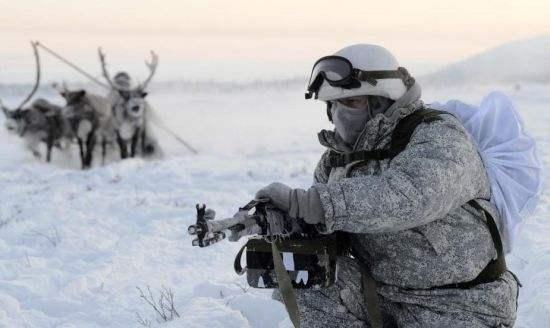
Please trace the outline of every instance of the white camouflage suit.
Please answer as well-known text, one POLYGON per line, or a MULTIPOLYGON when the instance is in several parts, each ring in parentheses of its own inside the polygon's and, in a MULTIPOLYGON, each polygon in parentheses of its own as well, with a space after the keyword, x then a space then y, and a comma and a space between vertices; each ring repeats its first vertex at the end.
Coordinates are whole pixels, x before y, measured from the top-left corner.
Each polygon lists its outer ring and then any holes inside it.
MULTIPOLYGON (((314 173, 314 186, 319 193, 324 210, 327 232, 342 231, 348 233, 357 256, 362 258, 367 269, 377 282, 377 293, 385 327, 512 327, 516 318, 518 283, 512 273, 506 272, 495 282, 478 285, 469 289, 428 289, 432 287, 473 280, 497 254, 483 213, 466 204, 471 199, 490 199, 490 185, 480 157, 470 137, 455 117, 443 114, 438 121, 420 124, 416 129, 406 149, 391 160, 373 161, 349 164, 345 167, 331 168, 328 164, 328 150, 323 155, 314 173)), ((363 294, 360 269, 356 259, 341 256, 338 260, 337 284, 325 289, 296 290, 302 327, 370 327, 363 294)), ((392 132, 399 120, 424 106, 420 99, 420 86, 414 86, 387 110, 368 121, 356 144, 355 151, 388 148, 392 132)), ((338 140, 332 131, 320 132, 320 140, 328 149, 339 150, 338 140)), ((489 202, 480 201, 481 205, 496 216, 495 210, 489 202)))

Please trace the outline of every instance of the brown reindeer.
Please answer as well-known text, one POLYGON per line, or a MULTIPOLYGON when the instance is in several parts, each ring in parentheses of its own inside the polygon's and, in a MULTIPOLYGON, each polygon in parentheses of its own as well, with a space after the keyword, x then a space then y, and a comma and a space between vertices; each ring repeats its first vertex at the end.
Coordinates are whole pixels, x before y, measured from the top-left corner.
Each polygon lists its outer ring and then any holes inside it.
POLYGON ((110 112, 109 103, 106 97, 101 96, 90 93, 85 90, 69 90, 64 86, 59 92, 66 102, 63 112, 65 118, 72 133, 78 144, 82 169, 86 169, 92 166, 94 151, 98 141, 102 148, 102 164, 105 164, 106 151, 107 145, 114 142, 114 138, 113 129, 110 125, 110 112))
POLYGON ((38 99, 33 102, 30 107, 24 107, 32 98, 39 88, 41 76, 40 59, 36 41, 31 43, 35 57, 36 71, 36 77, 34 85, 31 91, 21 104, 14 109, 9 109, 0 103, 0 106, 6 117, 5 126, 10 133, 16 134, 23 138, 27 146, 36 157, 42 157, 37 147, 42 143, 46 143, 46 161, 50 163, 51 159, 52 148, 55 146, 62 148, 64 141, 69 141, 71 138, 67 123, 62 114, 62 108, 51 103, 44 99, 38 99))

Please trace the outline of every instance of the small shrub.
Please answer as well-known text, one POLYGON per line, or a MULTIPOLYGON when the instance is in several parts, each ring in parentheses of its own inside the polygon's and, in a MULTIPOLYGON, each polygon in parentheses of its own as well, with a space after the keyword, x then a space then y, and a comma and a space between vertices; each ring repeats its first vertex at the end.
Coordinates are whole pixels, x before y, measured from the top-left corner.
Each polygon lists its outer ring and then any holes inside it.
MULTIPOLYGON (((158 317, 157 322, 159 323, 171 321, 175 318, 180 316, 175 308, 174 303, 174 294, 172 290, 163 286, 160 290, 158 298, 155 298, 149 286, 146 287, 146 292, 139 287, 136 287, 139 292, 139 297, 152 307, 158 317)), ((136 313, 138 323, 145 327, 151 327, 151 321, 143 318, 139 313, 136 313)))

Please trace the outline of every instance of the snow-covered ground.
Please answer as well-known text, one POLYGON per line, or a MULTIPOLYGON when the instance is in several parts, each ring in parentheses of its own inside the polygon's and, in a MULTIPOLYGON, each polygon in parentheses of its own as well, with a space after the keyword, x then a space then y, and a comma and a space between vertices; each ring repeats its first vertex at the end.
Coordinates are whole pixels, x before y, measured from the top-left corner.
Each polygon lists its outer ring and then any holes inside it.
MULTIPOLYGON (((168 157, 159 161, 128 160, 85 171, 79 171, 77 158, 57 157, 51 165, 37 161, 23 148, 19 140, 0 129, 0 327, 139 327, 137 316, 150 321, 152 327, 285 327, 290 325, 283 306, 271 300, 269 291, 248 289, 244 279, 233 272, 233 259, 241 244, 225 241, 205 249, 194 248, 185 229, 195 220, 195 204, 199 202, 217 210, 218 217, 228 217, 252 197, 257 189, 273 181, 280 181, 296 187, 307 187, 311 182, 312 170, 323 149, 317 142, 316 131, 329 126, 322 103, 303 101, 303 83, 271 84, 257 87, 222 89, 213 87, 199 90, 174 87, 153 91, 150 100, 168 126, 200 150, 200 155, 192 156, 166 133, 157 131, 168 157), (140 298, 136 286, 144 290, 148 285, 156 298, 161 287, 172 289, 179 317, 169 323, 158 323, 154 310, 140 298)), ((509 265, 522 281, 517 327, 549 327, 550 316, 550 194, 545 193, 536 213, 527 223, 513 253, 508 256, 509 265)), ((536 138, 546 167, 550 167, 550 85, 523 85, 519 91, 505 86, 501 89, 512 97, 521 113, 529 130, 536 138)), ((457 98, 478 104, 489 87, 468 87, 459 89, 428 89, 424 91, 426 102, 457 98)), ((18 99, 3 99, 6 104, 18 99)))

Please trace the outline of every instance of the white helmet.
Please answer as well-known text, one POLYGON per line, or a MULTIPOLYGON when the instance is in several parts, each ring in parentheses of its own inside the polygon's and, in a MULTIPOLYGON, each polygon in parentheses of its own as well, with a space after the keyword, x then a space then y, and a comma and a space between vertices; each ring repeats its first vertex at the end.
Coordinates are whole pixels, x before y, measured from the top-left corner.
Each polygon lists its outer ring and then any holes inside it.
POLYGON ((380 46, 365 44, 357 44, 345 48, 337 52, 332 56, 322 57, 314 65, 308 86, 307 98, 311 98, 314 93, 317 99, 327 101, 355 96, 372 95, 381 96, 395 100, 400 99, 415 82, 406 69, 400 66, 394 56, 386 49, 380 46))

